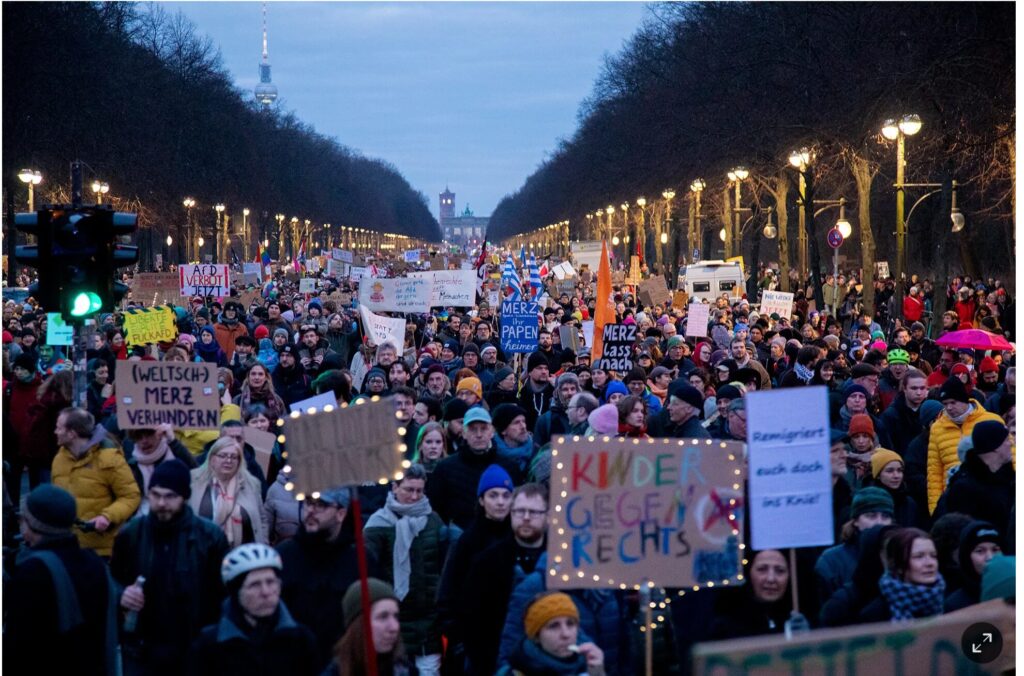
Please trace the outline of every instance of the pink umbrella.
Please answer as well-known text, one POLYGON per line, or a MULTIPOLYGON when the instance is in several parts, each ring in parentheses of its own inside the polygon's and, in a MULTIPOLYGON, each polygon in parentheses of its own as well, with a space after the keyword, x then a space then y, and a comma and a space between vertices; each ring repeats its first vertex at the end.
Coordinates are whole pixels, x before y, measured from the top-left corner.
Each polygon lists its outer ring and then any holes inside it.
POLYGON ((935 343, 940 346, 959 348, 970 348, 984 350, 995 350, 999 351, 1012 350, 1013 346, 1002 336, 994 334, 978 329, 966 329, 948 333, 939 338, 935 343))

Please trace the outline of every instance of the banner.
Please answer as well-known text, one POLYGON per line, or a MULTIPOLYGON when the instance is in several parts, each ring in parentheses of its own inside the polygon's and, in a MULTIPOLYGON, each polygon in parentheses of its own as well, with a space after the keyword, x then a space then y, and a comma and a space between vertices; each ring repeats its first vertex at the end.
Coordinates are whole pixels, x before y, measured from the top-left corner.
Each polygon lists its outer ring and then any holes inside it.
POLYGON ((404 278, 366 279, 360 284, 360 299, 367 308, 375 312, 384 311, 411 313, 428 313, 430 309, 432 285, 430 278, 416 277, 402 277, 404 278))
POLYGON ((500 332, 501 349, 507 354, 532 352, 538 348, 539 336, 539 317, 540 308, 538 303, 519 300, 506 300, 501 303, 500 332))
POLYGON ((749 501, 752 546, 756 550, 833 545, 834 541, 832 505, 832 484, 830 466, 830 436, 828 395, 825 386, 813 386, 753 392, 746 396, 748 441, 749 501), (780 411, 800 412, 798 416, 779 415, 780 411))
POLYGON ((771 291, 763 290, 759 314, 760 316, 769 317, 774 313, 778 314, 780 318, 791 319, 794 298, 794 294, 790 292, 771 291))
POLYGON ((327 276, 337 280, 348 276, 351 268, 350 264, 332 259, 327 260, 327 276))
POLYGON ((689 304, 687 312, 686 329, 685 337, 707 337, 708 328, 710 305, 698 302, 689 304))
POLYGON ((173 310, 166 306, 153 308, 127 309, 124 314, 125 342, 129 347, 174 340, 178 334, 173 310))
POLYGON ((430 302, 430 307, 470 307, 474 305, 476 300, 476 291, 478 279, 474 270, 443 270, 425 272, 409 273, 408 278, 424 278, 432 280, 433 286, 430 302))
POLYGON ((178 429, 219 429, 221 404, 218 388, 218 373, 216 364, 201 362, 192 363, 178 362, 128 361, 120 363, 115 376, 116 405, 118 426, 123 430, 153 428, 165 422, 178 429))
POLYGON ((632 355, 632 347, 636 340, 636 332, 637 328, 635 324, 605 324, 602 331, 602 357, 593 365, 606 370, 610 370, 622 373, 628 372, 633 366, 632 355))
POLYGON ((229 266, 225 264, 200 264, 192 263, 179 267, 179 295, 185 297, 198 296, 202 297, 211 296, 220 297, 229 295, 230 291, 229 274, 229 266))
POLYGON ((634 439, 573 438, 560 436, 552 440, 552 467, 548 539, 548 588, 627 588, 650 581, 659 586, 680 587, 742 583, 743 451, 742 443, 689 439, 655 439, 646 444, 634 439))
POLYGON ((387 484, 389 480, 400 477, 405 448, 401 437, 393 403, 387 399, 324 410, 316 413, 285 418, 284 430, 288 451, 289 479, 297 499, 318 498, 317 491, 337 486, 347 486, 369 483, 387 484))
POLYGON ((365 305, 360 304, 359 308, 364 331, 374 346, 379 346, 387 342, 393 344, 400 354, 404 348, 405 328, 405 321, 402 317, 394 318, 386 317, 373 313, 365 305))
POLYGON ((166 303, 181 304, 179 272, 162 272, 160 273, 137 273, 131 280, 131 294, 133 302, 140 302, 149 305, 158 305, 166 303))
POLYGON ((53 346, 68 346, 73 345, 74 326, 65 324, 62 313, 46 313, 47 320, 46 339, 46 344, 53 346))

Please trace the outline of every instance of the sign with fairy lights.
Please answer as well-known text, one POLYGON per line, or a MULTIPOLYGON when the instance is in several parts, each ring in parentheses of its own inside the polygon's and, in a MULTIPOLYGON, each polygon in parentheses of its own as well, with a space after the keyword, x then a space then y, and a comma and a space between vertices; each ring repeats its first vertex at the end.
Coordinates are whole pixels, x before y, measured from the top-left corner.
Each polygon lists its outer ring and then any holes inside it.
POLYGON ((638 588, 642 585, 688 588, 743 584, 743 443, 703 439, 638 439, 558 436, 552 448, 551 521, 548 532, 547 588, 638 588))
POLYGON ((286 486, 301 501, 307 496, 317 499, 320 490, 333 487, 373 483, 387 484, 391 479, 400 479, 402 470, 410 465, 403 459, 406 448, 402 438, 406 428, 399 423, 393 402, 375 396, 371 401, 361 400, 356 405, 326 406, 322 409, 310 408, 305 413, 293 412, 278 424, 284 429, 279 441, 288 445, 285 470, 291 479, 286 486))

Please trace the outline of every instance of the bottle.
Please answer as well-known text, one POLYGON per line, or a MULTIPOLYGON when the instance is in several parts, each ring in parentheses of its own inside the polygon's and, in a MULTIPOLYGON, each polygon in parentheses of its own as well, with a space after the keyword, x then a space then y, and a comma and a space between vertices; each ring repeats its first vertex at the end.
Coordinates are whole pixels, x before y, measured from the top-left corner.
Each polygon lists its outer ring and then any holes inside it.
MULTIPOLYGON (((134 633, 137 627, 139 615, 139 611, 134 610, 130 610, 126 612, 123 624, 123 630, 127 633, 134 633)), ((145 576, 139 575, 133 584, 142 587, 145 582, 145 576)))

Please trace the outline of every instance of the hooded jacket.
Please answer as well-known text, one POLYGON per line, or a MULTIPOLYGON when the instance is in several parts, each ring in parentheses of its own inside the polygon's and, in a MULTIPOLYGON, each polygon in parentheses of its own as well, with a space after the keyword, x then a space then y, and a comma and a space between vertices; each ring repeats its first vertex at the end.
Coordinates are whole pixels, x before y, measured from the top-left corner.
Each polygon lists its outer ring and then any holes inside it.
POLYGON ((228 321, 222 312, 218 323, 214 326, 215 340, 223 351, 228 361, 231 361, 235 347, 235 339, 241 336, 250 335, 244 322, 237 318, 233 321, 228 321))
POLYGON ((946 488, 950 471, 961 464, 956 448, 963 437, 971 435, 975 425, 979 422, 986 420, 1003 421, 1000 417, 985 410, 977 400, 971 398, 970 403, 973 407, 961 424, 955 423, 944 410, 930 427, 927 460, 928 509, 930 513, 934 512, 940 496, 946 488))

